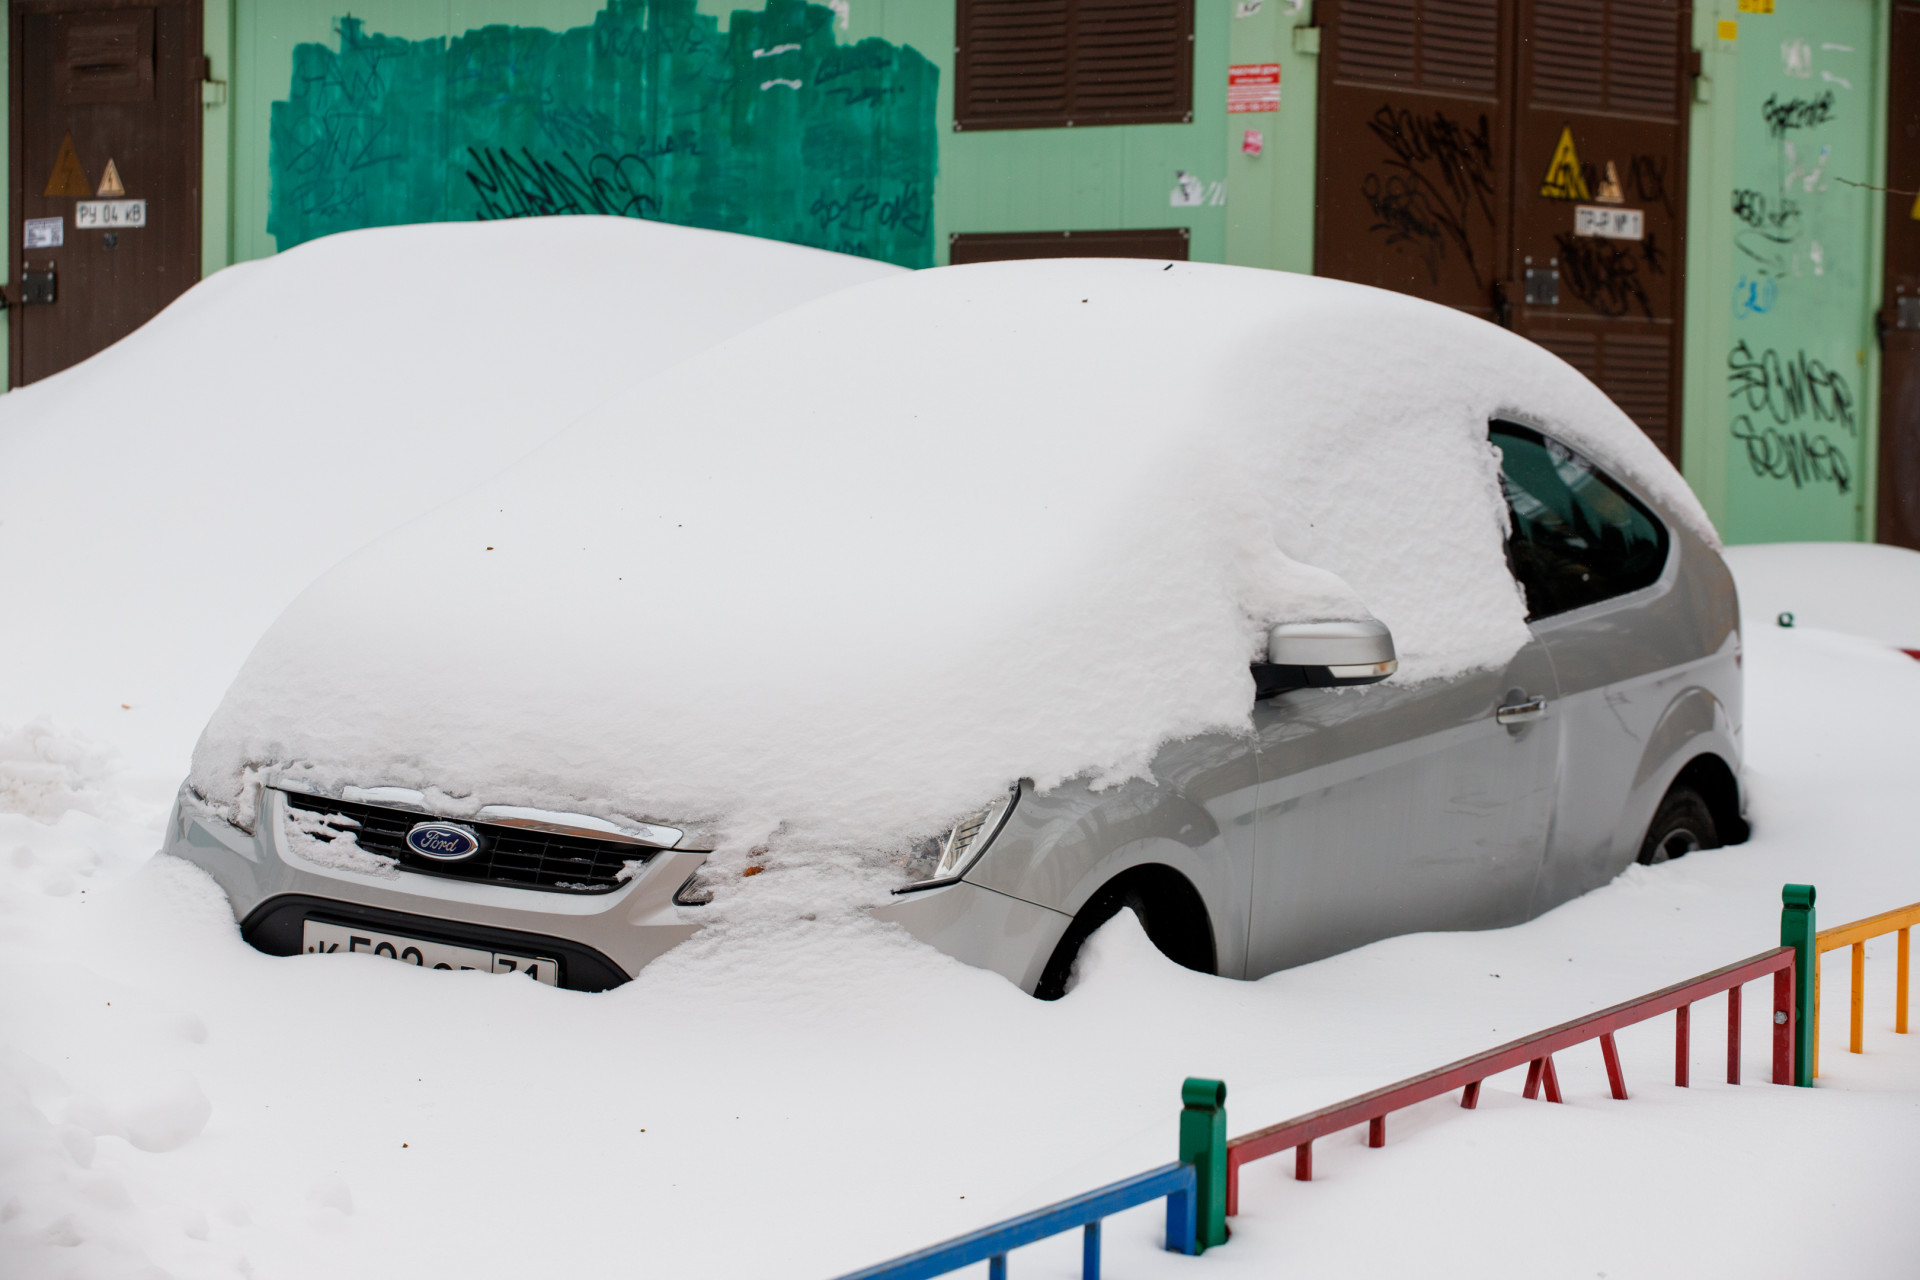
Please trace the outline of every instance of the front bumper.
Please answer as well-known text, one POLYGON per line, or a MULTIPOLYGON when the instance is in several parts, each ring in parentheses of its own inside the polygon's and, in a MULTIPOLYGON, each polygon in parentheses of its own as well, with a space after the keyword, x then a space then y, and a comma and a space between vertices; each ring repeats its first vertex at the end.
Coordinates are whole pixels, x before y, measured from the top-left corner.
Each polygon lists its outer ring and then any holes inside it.
POLYGON ((300 950, 301 924, 309 914, 434 940, 559 959, 561 986, 592 991, 618 984, 699 930, 698 909, 676 906, 671 898, 706 858, 704 852, 668 850, 652 858, 630 882, 611 894, 586 896, 469 882, 399 871, 385 876, 317 864, 294 851, 287 840, 287 805, 280 791, 266 789, 252 834, 235 827, 208 811, 184 787, 175 805, 163 851, 207 870, 226 892, 246 940, 265 952, 288 955, 300 950))

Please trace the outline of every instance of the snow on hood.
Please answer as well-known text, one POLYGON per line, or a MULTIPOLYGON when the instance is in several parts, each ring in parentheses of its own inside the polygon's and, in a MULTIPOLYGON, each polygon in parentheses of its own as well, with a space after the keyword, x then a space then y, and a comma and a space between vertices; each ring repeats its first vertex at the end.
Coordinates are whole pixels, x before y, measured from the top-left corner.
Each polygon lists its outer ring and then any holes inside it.
POLYGON ((1157 262, 1073 260, 945 268, 860 286, 787 313, 620 397, 506 473, 354 555, 309 587, 259 643, 200 740, 190 781, 202 798, 247 823, 262 778, 330 792, 346 785, 417 787, 451 813, 500 802, 711 827, 725 848, 768 838, 873 848, 935 828, 1018 778, 1115 780, 1143 771, 1166 740, 1249 725, 1250 661, 1272 622, 1374 614, 1393 629, 1407 681, 1504 663, 1527 638, 1522 601, 1503 561, 1504 513, 1487 421, 1502 414, 1542 426, 1623 474, 1709 539, 1707 518, 1667 461, 1595 387, 1540 347, 1457 311, 1361 286, 1260 270, 1157 262))
POLYGON ((785 309, 842 287, 906 273, 887 264, 749 237, 607 216, 373 228, 314 240, 284 254, 218 271, 133 334, 73 368, 0 398, 0 600, 1 732, 41 715, 126 748, 131 767, 177 780, 193 742, 255 641, 310 580, 362 544, 493 474, 628 384, 785 309))

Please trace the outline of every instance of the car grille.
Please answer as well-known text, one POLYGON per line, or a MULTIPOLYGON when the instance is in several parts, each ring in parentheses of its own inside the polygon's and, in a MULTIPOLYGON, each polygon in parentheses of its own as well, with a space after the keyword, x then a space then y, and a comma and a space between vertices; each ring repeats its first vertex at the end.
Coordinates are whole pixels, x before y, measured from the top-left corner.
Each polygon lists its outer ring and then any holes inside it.
POLYGON ((621 888, 620 872, 628 862, 645 862, 659 851, 658 847, 464 819, 436 819, 433 815, 283 791, 289 807, 312 814, 350 819, 355 825, 345 827, 364 851, 397 860, 406 871, 454 879, 501 884, 553 892, 603 894, 621 888), (409 830, 421 821, 454 821, 478 834, 481 848, 474 856, 458 863, 438 861, 417 855, 404 841, 409 830))

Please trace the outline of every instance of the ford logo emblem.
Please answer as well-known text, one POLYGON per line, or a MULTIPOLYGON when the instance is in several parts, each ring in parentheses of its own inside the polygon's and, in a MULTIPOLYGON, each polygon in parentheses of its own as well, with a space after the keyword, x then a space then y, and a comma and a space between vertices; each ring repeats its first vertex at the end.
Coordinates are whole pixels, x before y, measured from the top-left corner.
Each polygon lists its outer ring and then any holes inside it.
POLYGON ((480 848, 480 841, 476 833, 467 827, 444 821, 428 821, 415 824, 407 834, 404 842, 414 852, 433 860, 449 862, 464 860, 476 854, 480 848))

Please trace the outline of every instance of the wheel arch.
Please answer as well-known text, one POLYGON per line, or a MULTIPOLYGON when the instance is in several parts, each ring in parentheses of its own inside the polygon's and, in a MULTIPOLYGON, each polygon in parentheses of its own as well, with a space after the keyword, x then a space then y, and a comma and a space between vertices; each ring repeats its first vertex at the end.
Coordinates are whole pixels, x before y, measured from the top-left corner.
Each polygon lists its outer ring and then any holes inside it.
POLYGON ((1209 974, 1219 973, 1220 947, 1211 912, 1199 888, 1180 869, 1163 862, 1146 861, 1132 864, 1104 881, 1081 904, 1037 980, 1032 994, 1041 999, 1057 999, 1063 993, 1070 969, 1086 939, 1124 909, 1134 908, 1144 930, 1163 955, 1184 967, 1209 974))
POLYGON ((1730 766, 1716 753, 1709 751, 1694 756, 1681 768, 1667 788, 1668 794, 1677 787, 1686 786, 1697 792, 1706 803, 1713 817, 1717 834, 1725 845, 1744 844, 1750 836, 1752 829, 1742 814, 1739 783, 1730 766))

